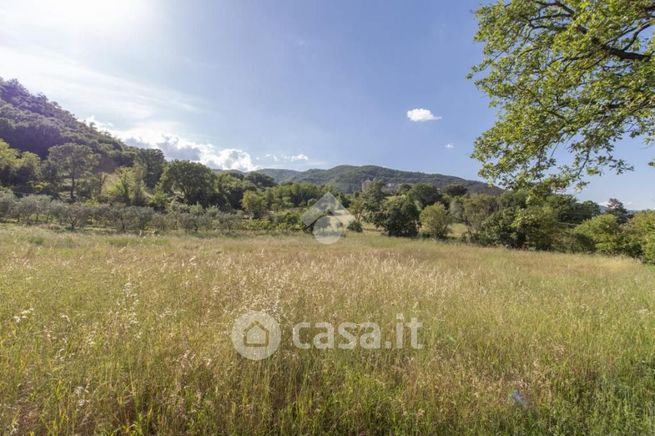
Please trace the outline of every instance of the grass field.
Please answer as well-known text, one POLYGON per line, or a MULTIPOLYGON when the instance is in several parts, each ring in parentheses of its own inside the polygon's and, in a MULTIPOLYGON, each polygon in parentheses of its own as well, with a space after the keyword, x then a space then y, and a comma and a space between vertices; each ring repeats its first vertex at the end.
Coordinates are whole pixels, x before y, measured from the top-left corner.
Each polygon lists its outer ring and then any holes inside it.
POLYGON ((424 433, 547 433, 626 434, 655 433, 655 269, 630 260, 478 248, 465 245, 395 239, 374 235, 350 235, 331 247, 316 243, 311 236, 242 238, 148 237, 55 233, 44 228, 0 227, 0 433, 118 433, 311 434, 320 432, 353 434, 424 433), (287 334, 273 357, 255 363, 236 354, 229 337, 233 321, 247 310, 264 310, 279 319, 285 335, 297 321, 372 321, 392 330, 398 313, 417 317, 423 324, 419 337, 424 347, 384 350, 301 350, 293 347, 287 334))

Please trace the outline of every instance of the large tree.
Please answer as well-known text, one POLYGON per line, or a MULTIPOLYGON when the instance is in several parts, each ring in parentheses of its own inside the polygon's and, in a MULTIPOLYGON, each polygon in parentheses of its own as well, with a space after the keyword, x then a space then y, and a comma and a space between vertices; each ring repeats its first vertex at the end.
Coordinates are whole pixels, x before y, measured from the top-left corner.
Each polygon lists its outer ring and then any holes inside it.
POLYGON ((617 141, 626 137, 641 137, 648 141, 655 139, 655 70, 653 28, 655 24, 655 0, 500 0, 477 10, 480 26, 475 39, 484 43, 484 59, 472 72, 478 87, 490 96, 492 106, 499 108, 497 123, 477 140, 473 156, 484 162, 481 175, 508 186, 542 183, 561 188, 575 184, 582 185, 586 176, 599 174, 604 168, 620 173, 632 168, 613 150, 617 141))
POLYGON ((79 180, 89 174, 98 164, 98 156, 88 146, 74 143, 73 142, 49 148, 48 162, 55 168, 58 175, 70 181, 70 185, 69 189, 71 202, 76 200, 76 191, 79 180))
POLYGON ((200 204, 207 207, 212 201, 215 193, 214 186, 216 177, 213 171, 206 166, 200 163, 182 160, 169 162, 161 177, 160 184, 161 190, 167 193, 178 195, 181 201, 189 205, 200 204))

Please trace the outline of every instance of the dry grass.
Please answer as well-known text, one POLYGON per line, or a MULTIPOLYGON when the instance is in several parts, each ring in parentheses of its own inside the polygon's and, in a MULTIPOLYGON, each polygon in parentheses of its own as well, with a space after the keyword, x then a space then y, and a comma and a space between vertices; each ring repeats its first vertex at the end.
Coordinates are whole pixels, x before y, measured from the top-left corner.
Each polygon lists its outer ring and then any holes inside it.
POLYGON ((373 235, 352 235, 332 246, 319 245, 310 236, 217 239, 83 235, 13 227, 0 228, 0 372, 0 433, 107 433, 333 433, 364 434, 387 433, 655 433, 655 270, 629 260, 477 248, 464 245, 394 239, 373 235), (290 345, 290 326, 300 321, 374 321, 390 331, 399 312, 422 320, 421 350, 297 350, 290 345), (249 309, 269 311, 282 323, 284 335, 281 349, 268 360, 253 362, 242 358, 234 351, 228 335, 234 318, 249 309), (517 391, 525 398, 524 406, 511 399, 517 391))

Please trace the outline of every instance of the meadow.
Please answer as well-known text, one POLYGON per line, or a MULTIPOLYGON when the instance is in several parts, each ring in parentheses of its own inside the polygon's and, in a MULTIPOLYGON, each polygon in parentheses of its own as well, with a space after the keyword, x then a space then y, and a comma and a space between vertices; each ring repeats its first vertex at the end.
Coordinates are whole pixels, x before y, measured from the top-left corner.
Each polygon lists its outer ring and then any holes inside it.
POLYGON ((373 234, 349 235, 330 247, 319 244, 310 235, 221 237, 108 235, 49 231, 43 227, 0 226, 0 432, 7 434, 151 434, 392 434, 480 434, 503 433, 538 434, 628 434, 655 433, 655 268, 629 259, 485 248, 442 242, 390 238, 373 234), (289 333, 296 322, 375 322, 392 331, 398 313, 423 322, 419 337, 423 349, 300 350, 292 346, 289 333), (250 309, 271 313, 283 326, 282 347, 269 358, 258 362, 242 358, 233 348, 229 333, 235 318, 250 309))

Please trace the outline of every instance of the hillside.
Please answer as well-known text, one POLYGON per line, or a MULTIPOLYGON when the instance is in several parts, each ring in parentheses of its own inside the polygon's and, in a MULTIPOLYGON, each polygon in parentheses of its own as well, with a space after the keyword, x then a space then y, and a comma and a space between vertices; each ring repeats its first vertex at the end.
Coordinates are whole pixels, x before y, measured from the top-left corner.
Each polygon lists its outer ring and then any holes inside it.
POLYGON ((81 143, 89 146, 100 156, 102 168, 108 169, 112 167, 128 164, 131 160, 129 150, 130 148, 117 139, 79 121, 74 115, 60 107, 57 103, 50 101, 43 95, 33 95, 16 80, 5 81, 0 77, 0 137, 17 150, 33 152, 43 158, 47 157, 49 148, 69 142, 81 143))
POLYGON ((321 185, 330 184, 339 190, 348 193, 360 191, 364 182, 377 179, 393 186, 404 184, 426 183, 441 189, 451 185, 463 185, 471 192, 500 193, 500 189, 482 182, 469 180, 453 176, 438 174, 430 174, 418 172, 411 172, 391 169, 372 165, 360 166, 341 165, 327 170, 319 169, 312 169, 305 171, 297 171, 282 169, 263 169, 257 171, 271 177, 278 183, 291 181, 298 182, 303 181, 321 185))

